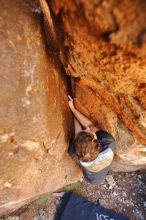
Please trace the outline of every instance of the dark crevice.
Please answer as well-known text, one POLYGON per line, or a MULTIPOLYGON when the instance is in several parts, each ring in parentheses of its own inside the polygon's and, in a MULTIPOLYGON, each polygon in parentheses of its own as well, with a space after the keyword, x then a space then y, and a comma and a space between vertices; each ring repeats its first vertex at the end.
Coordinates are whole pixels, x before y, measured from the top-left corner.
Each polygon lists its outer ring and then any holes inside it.
POLYGON ((51 31, 47 22, 44 22, 44 26, 42 26, 42 32, 43 38, 45 45, 46 52, 48 55, 57 71, 59 71, 61 75, 64 80, 64 83, 66 84, 68 95, 69 93, 72 97, 73 96, 71 78, 66 72, 65 67, 68 60, 69 54, 68 56, 69 51, 67 45, 65 48, 64 44, 65 32, 64 34, 62 19, 62 11, 60 10, 58 14, 59 15, 54 15, 54 12, 53 12, 50 7, 50 11, 52 20, 54 26, 55 34, 56 32, 56 37, 55 42, 51 32, 51 31))
POLYGON ((146 88, 146 83, 142 83, 139 85, 139 89, 141 89, 146 88))
POLYGON ((110 13, 112 17, 112 19, 114 23, 114 28, 112 30, 108 31, 105 32, 101 34, 101 38, 106 42, 110 43, 112 33, 113 34, 114 32, 114 34, 118 32, 120 29, 120 28, 115 15, 113 11, 113 9, 110 13))
POLYGON ((109 43, 110 41, 110 35, 114 32, 110 31, 108 31, 103 33, 102 32, 101 37, 104 41, 109 43))
POLYGON ((144 41, 146 42, 146 29, 144 29, 138 34, 135 44, 135 46, 140 47, 143 45, 144 41))
POLYGON ((110 31, 105 32, 106 36, 105 34, 105 41, 109 43, 110 43, 111 39, 111 35, 114 34, 116 34, 120 29, 119 23, 117 21, 116 15, 114 13, 114 8, 113 8, 110 13, 111 14, 114 25, 114 28, 110 31))

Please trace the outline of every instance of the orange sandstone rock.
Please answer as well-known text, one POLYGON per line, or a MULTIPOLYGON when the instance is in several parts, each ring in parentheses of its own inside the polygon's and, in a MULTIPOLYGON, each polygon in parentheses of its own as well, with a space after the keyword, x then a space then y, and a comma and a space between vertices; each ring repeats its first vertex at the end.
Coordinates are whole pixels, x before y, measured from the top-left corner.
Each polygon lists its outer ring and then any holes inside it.
POLYGON ((56 17, 60 19, 60 27, 62 28, 64 45, 62 60, 63 64, 68 75, 78 78, 76 86, 76 105, 78 109, 90 117, 94 121, 101 126, 102 129, 106 129, 112 133, 117 141, 117 145, 115 161, 115 169, 122 170, 124 163, 127 171, 146 167, 146 62, 145 58, 146 38, 146 2, 138 0, 122 1, 118 1, 114 0, 110 1, 106 0, 101 1, 79 0, 59 1, 55 0, 51 0, 50 5, 56 17))
POLYGON ((67 154, 68 143, 70 135, 72 132, 72 119, 67 100, 67 83, 58 66, 54 66, 48 51, 45 46, 42 28, 42 20, 40 8, 35 4, 35 1, 23 1, 19 0, 7 1, 1 0, 0 39, 0 48, 1 52, 0 61, 0 104, 1 108, 0 115, 0 215, 10 212, 23 205, 37 198, 42 194, 54 191, 65 185, 79 180, 81 173, 79 169, 67 154))

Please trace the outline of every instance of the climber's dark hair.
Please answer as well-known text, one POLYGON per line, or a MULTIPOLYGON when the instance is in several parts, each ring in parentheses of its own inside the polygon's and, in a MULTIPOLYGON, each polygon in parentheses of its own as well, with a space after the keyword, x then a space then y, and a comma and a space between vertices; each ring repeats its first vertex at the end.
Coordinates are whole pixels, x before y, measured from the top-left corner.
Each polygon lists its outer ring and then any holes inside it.
POLYGON ((82 161, 87 162, 94 160, 98 155, 100 151, 99 144, 98 140, 96 139, 94 139, 94 135, 92 133, 84 131, 82 131, 78 133, 74 141, 75 152, 78 157, 78 159, 82 161))

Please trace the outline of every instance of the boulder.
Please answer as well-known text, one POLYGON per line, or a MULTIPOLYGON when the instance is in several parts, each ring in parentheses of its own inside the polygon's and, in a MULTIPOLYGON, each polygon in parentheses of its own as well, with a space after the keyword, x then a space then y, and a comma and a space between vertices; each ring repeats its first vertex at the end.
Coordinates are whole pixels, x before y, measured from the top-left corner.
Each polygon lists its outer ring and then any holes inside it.
POLYGON ((0 29, 0 48, 1 52, 0 61, 0 104, 1 108, 0 115, 0 215, 6 214, 13 211, 23 205, 39 197, 40 195, 57 190, 65 185, 79 180, 81 176, 80 170, 70 158, 67 153, 69 139, 72 133, 72 117, 68 106, 67 97, 68 91, 66 79, 62 73, 59 65, 54 65, 48 50, 45 45, 41 12, 37 1, 1 0, 0 29))
POLYGON ((146 2, 141 0, 127 1, 126 0, 120 1, 114 0, 110 1, 106 0, 100 1, 81 0, 75 1, 74 0, 64 1, 51 0, 50 5, 55 16, 60 18, 60 23, 58 23, 63 34, 63 38, 64 46, 60 55, 67 74, 76 78, 75 95, 76 93, 76 107, 83 113, 96 123, 99 128, 104 129, 112 133, 115 138, 117 143, 115 160, 113 169, 117 171, 128 171, 137 170, 142 168, 146 168, 146 59, 146 55, 145 51, 146 45, 146 2))

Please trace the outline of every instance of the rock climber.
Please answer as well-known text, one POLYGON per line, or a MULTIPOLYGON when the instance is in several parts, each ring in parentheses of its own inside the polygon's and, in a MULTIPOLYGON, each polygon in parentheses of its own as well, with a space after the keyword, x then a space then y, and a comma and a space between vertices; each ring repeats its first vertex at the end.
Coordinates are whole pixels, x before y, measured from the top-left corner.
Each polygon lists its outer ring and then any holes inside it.
POLYGON ((75 108, 73 100, 69 95, 69 106, 75 117, 74 119, 75 129, 75 140, 74 138, 73 144, 74 152, 77 158, 79 164, 82 168, 83 170, 83 174, 86 181, 94 185, 98 185, 102 183, 111 167, 112 162, 114 157, 115 147, 115 141, 112 135, 106 131, 102 130, 95 126, 93 124, 87 117, 82 114, 75 108))

